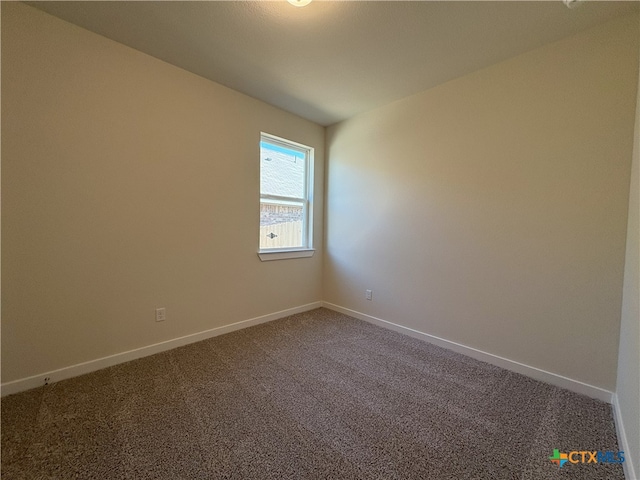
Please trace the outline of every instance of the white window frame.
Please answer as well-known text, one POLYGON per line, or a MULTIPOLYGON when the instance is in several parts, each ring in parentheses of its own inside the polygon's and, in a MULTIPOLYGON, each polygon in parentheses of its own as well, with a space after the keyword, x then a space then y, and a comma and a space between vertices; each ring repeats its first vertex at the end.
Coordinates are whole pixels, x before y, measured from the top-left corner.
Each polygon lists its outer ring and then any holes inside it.
POLYGON ((313 190, 314 148, 273 135, 261 131, 260 143, 265 142, 280 147, 296 151, 304 154, 305 170, 305 184, 303 190, 303 198, 284 197, 264 194, 260 191, 260 200, 259 205, 266 201, 271 203, 280 204, 302 203, 303 209, 302 247, 295 247, 260 249, 260 241, 258 237, 258 257, 263 261, 309 257, 313 256, 315 250, 313 246, 313 190))

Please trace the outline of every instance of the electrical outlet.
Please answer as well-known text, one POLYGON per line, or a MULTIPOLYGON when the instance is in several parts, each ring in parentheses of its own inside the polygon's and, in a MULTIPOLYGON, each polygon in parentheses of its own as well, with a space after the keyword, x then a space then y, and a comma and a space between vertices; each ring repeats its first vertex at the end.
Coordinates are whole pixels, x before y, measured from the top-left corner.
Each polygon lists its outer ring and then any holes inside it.
POLYGON ((372 290, 367 289, 365 292, 365 296, 366 300, 372 300, 372 290))
POLYGON ((155 313, 156 311, 155 319, 156 317, 156 322, 160 322, 166 320, 166 310, 163 306, 163 308, 156 308, 155 313))
POLYGON ((48 385, 50 383, 51 379, 50 377, 45 377, 44 380, 44 385, 48 385))

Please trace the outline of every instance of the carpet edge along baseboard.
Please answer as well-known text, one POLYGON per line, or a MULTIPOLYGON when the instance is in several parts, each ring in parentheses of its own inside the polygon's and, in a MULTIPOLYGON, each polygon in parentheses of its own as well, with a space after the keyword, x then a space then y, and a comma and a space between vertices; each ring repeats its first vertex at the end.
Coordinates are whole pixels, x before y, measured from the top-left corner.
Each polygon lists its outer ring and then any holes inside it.
POLYGON ((614 392, 567 377, 531 366, 439 337, 435 336, 351 309, 327 302, 323 302, 322 306, 331 310, 386 328, 393 330, 479 360, 526 376, 562 388, 611 404, 614 392))
POLYGON ((322 307, 322 302, 319 301, 291 308, 218 327, 130 350, 45 372, 24 378, 0 384, 0 393, 2 397, 82 375, 105 368, 152 355, 166 351, 213 337, 256 325, 322 307))

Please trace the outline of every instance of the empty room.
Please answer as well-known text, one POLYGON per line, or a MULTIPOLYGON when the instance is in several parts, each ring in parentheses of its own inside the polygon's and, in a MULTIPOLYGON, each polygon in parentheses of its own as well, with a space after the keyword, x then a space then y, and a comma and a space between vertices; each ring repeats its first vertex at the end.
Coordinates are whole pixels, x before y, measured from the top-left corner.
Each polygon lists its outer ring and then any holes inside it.
POLYGON ((155 1, 1 2, 1 474, 3 479, 496 479, 640 479, 640 101, 640 1, 561 0, 541 2, 276 0, 272 1, 155 1))

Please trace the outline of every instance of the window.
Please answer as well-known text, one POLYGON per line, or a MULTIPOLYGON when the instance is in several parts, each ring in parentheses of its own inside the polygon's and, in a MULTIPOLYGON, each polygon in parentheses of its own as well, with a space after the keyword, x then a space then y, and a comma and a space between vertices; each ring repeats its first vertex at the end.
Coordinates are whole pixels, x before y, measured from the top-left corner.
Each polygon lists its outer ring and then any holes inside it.
POLYGON ((260 142, 260 232, 259 247, 261 260, 268 260, 282 258, 292 258, 312 255, 312 207, 311 203, 312 193, 313 149, 309 147, 263 133, 260 142))

